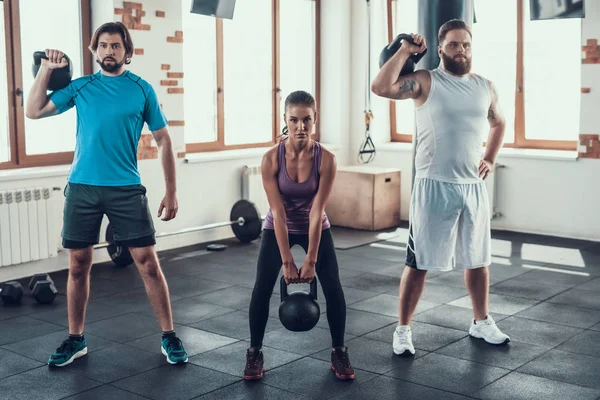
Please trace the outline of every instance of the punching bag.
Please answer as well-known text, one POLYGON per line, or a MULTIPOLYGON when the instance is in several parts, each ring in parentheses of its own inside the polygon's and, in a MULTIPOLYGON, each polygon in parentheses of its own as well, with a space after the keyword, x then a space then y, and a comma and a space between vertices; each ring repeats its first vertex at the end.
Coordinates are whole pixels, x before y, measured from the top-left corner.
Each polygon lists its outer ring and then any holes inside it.
POLYGON ((447 21, 453 19, 461 19, 471 27, 474 19, 474 0, 419 0, 418 19, 418 33, 424 36, 430 49, 418 65, 419 69, 433 69, 438 67, 440 60, 438 54, 437 48, 439 44, 437 39, 439 28, 447 21))
MULTIPOLYGON (((446 22, 452 19, 460 19, 466 22, 471 27, 474 20, 474 0, 419 0, 418 19, 418 33, 425 37, 428 47, 430 50, 420 61, 416 69, 434 69, 439 66, 440 60, 437 49, 439 44, 438 41, 438 32, 440 27, 446 22)), ((414 186, 415 169, 416 146, 418 139, 418 133, 415 126, 415 137, 413 141, 412 164, 412 177, 411 186, 414 186)))

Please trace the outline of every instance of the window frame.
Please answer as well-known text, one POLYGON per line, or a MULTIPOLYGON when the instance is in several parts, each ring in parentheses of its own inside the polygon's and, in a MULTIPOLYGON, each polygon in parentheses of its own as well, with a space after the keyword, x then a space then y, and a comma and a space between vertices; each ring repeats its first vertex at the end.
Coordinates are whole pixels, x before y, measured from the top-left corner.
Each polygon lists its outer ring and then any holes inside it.
MULTIPOLYGON (((2 0, 4 11, 6 47, 7 77, 7 91, 9 127, 10 155, 10 161, 0 162, 0 170, 19 168, 69 164, 73 161, 74 151, 32 155, 26 155, 25 106, 23 102, 22 81, 23 60, 21 50, 19 0, 2 0)), ((91 0, 80 0, 81 33, 83 61, 83 74, 91 74, 93 69, 93 57, 88 48, 92 36, 91 25, 91 0)))
MULTIPOLYGON (((223 76, 223 22, 221 18, 216 18, 216 28, 217 94, 217 140, 209 142, 194 142, 186 143, 186 153, 193 153, 264 147, 270 147, 276 143, 281 131, 281 124, 280 120, 281 112, 280 65, 280 17, 279 13, 281 0, 271 0, 272 12, 272 61, 273 65, 272 84, 272 139, 266 142, 229 145, 225 145, 224 118, 224 98, 226 85, 223 76)), ((321 0, 312 0, 315 4, 315 80, 315 98, 318 109, 320 104, 320 41, 321 30, 320 26, 321 12, 321 0)), ((310 138, 320 141, 320 118, 317 118, 314 134, 310 138)))
MULTIPOLYGON (((524 43, 523 36, 525 20, 524 8, 526 4, 524 0, 517 0, 517 48, 516 61, 517 65, 516 72, 515 99, 515 135, 514 142, 510 143, 504 143, 502 147, 513 148, 530 149, 553 150, 576 151, 578 140, 527 139, 525 135, 525 106, 524 79, 524 43)), ((390 100, 390 136, 392 142, 399 142, 412 143, 412 134, 404 134, 396 132, 396 112, 395 101, 390 100)), ((391 42, 393 38, 393 14, 392 3, 398 0, 387 0, 387 12, 388 42, 391 42)))

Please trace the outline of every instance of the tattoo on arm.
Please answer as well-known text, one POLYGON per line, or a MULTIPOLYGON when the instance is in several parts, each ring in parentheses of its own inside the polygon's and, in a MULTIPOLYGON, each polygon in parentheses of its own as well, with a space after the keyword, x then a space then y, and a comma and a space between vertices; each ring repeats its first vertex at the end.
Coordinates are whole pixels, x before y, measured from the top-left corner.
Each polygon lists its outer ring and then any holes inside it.
POLYGON ((496 116, 493 108, 491 106, 488 111, 488 114, 487 119, 491 121, 496 119, 496 116))
POLYGON ((416 80, 412 79, 403 79, 401 82, 398 95, 400 99, 404 99, 413 97, 415 93, 417 85, 417 84, 416 80))

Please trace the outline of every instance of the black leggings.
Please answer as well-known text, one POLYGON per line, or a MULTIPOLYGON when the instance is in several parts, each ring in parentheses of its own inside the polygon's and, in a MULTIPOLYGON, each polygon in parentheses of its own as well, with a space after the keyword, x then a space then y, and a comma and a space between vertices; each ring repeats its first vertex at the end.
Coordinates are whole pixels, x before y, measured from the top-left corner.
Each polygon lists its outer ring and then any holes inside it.
MULTIPOLYGON (((282 260, 274 231, 266 228, 262 233, 260 249, 257 266, 257 275, 249 310, 249 320, 251 335, 251 347, 261 347, 269 314, 269 307, 270 299, 282 265, 282 260)), ((340 283, 338 267, 333 240, 330 230, 325 228, 322 232, 315 270, 326 300, 327 317, 330 329, 333 347, 340 347, 344 345, 344 339, 346 316, 346 306, 344 294, 340 283)), ((306 252, 308 248, 308 234, 289 234, 290 248, 298 243, 306 252)))

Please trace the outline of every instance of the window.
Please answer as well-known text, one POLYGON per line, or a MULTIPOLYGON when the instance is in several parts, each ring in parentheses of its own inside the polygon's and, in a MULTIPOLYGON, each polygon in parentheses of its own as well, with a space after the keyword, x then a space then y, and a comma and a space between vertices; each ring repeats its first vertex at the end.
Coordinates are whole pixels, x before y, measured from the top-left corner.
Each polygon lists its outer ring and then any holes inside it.
POLYGON ((58 48, 65 52, 73 62, 73 78, 79 77, 86 73, 91 73, 91 56, 87 48, 91 37, 90 16, 90 0, 55 0, 51 2, 44 0, 4 0, 3 5, 3 24, 1 48, 2 60, 0 91, 7 94, 0 103, 1 111, 2 125, 9 128, 2 131, 8 133, 2 137, 2 151, 0 151, 0 168, 8 168, 68 163, 72 161, 76 132, 76 113, 70 112, 49 119, 31 120, 25 117, 24 106, 34 79, 31 72, 32 56, 34 51, 49 48, 58 48), (45 30, 44 35, 40 36, 39 26, 47 26, 47 21, 60 19, 81 22, 77 24, 55 24, 51 30, 45 30))
POLYGON ((311 92, 318 99, 319 82, 318 71, 319 32, 318 28, 319 0, 258 0, 251 2, 237 2, 233 20, 221 19, 189 13, 183 6, 183 27, 186 34, 184 45, 184 71, 186 91, 184 96, 186 126, 185 130, 186 152, 194 152, 265 146, 272 145, 281 132, 284 98, 292 91, 301 89, 311 92), (200 54, 198 48, 204 49, 200 54))
MULTIPOLYGON (((400 33, 418 33, 418 6, 419 2, 411 0, 394 0, 388 2, 388 12, 391 11, 392 17, 392 30, 388 36, 388 44, 400 33)), ((391 101, 390 107, 391 116, 390 121, 392 141, 407 142, 411 142, 415 129, 415 120, 414 105, 412 101, 391 101)))
MULTIPOLYGON (((507 0, 501 4, 484 0, 474 0, 477 23, 473 24, 473 57, 472 70, 491 80, 497 88, 501 105, 507 120, 504 143, 507 147, 575 150, 579 132, 581 56, 581 20, 576 18, 538 21, 530 21, 528 2, 523 0, 507 0), (551 85, 559 79, 561 85, 551 85)), ((414 106, 409 102, 391 102, 392 141, 411 141, 414 128, 414 106), (409 103, 410 107, 405 107, 405 103, 409 103)), ((418 22, 418 11, 409 7, 410 0, 388 0, 388 11, 392 16, 392 21, 389 25, 390 37, 397 34, 396 25, 404 32, 418 22)), ((438 45, 430 43, 430 49, 438 45)))

